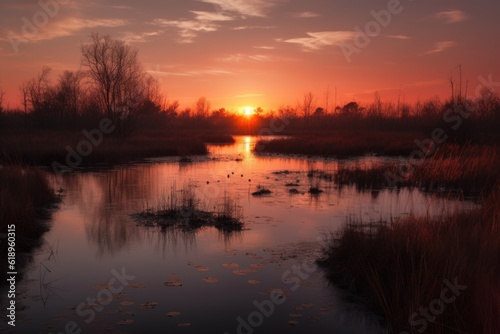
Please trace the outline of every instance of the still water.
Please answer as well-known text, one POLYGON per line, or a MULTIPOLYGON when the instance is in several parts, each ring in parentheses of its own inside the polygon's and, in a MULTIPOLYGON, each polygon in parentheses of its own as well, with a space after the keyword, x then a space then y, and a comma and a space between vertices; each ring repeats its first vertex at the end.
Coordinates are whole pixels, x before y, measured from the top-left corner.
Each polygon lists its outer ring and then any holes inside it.
POLYGON ((327 282, 322 271, 314 266, 314 259, 319 256, 325 233, 337 232, 349 217, 366 222, 392 219, 407 215, 438 215, 449 211, 468 208, 474 204, 440 198, 415 190, 359 192, 353 187, 337 187, 334 183, 307 178, 308 170, 334 171, 340 163, 369 165, 381 159, 372 157, 340 162, 333 160, 279 156, 260 156, 252 153, 257 137, 237 137, 234 145, 220 146, 210 145, 208 157, 194 157, 192 163, 179 163, 177 158, 153 159, 147 163, 126 165, 104 170, 95 169, 65 175, 62 179, 54 180, 56 186, 64 189, 64 199, 58 211, 54 213, 50 231, 44 235, 44 245, 36 252, 24 278, 18 285, 21 294, 17 301, 26 308, 18 311, 16 333, 91 333, 383 333, 377 318, 343 298, 343 293, 327 282), (192 232, 145 227, 132 220, 131 214, 157 205, 174 184, 179 189, 188 184, 193 185, 204 207, 213 207, 225 195, 235 199, 243 211, 245 230, 225 235, 211 227, 192 232), (272 195, 256 198, 251 195, 259 186, 271 189, 272 195), (309 187, 318 185, 325 192, 317 196, 307 194, 309 187), (286 183, 298 183, 299 194, 290 194, 286 183))

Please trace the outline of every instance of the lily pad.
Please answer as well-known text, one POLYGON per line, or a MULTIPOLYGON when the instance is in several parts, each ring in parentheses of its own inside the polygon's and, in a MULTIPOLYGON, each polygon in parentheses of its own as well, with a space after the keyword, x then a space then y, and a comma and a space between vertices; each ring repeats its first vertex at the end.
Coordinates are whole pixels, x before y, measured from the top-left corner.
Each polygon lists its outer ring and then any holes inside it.
POLYGON ((166 315, 169 317, 177 317, 181 315, 181 313, 176 311, 171 311, 173 312, 168 312, 166 315))
POLYGON ((182 287, 183 284, 182 283, 175 274, 172 274, 169 276, 169 280, 164 283, 165 286, 170 287, 182 287))
POLYGON ((245 269, 243 270, 235 270, 232 272, 236 275, 240 275, 239 276, 245 275, 250 273, 254 273, 257 271, 254 269, 245 269))
POLYGON ((155 307, 159 304, 155 302, 147 302, 142 304, 141 305, 141 309, 152 309, 157 308, 155 307))
POLYGON ((204 282, 209 283, 217 283, 219 280, 216 278, 210 277, 206 277, 202 280, 204 280, 204 282))

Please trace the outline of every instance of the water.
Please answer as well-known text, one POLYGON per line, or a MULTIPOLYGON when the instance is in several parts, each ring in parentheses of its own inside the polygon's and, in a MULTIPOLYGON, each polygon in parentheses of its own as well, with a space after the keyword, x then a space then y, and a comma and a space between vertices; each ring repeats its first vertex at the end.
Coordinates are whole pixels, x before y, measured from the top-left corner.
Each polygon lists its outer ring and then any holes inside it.
MULTIPOLYGON (((257 137, 237 137, 237 144, 225 146, 209 146, 209 157, 195 157, 193 163, 180 164, 177 158, 153 159, 147 163, 119 166, 111 170, 96 169, 72 174, 54 182, 65 190, 64 202, 55 214, 42 248, 37 250, 22 282, 17 283, 21 293, 17 300, 26 309, 18 310, 16 333, 72 333, 132 333, 382 333, 376 317, 345 301, 340 291, 326 281, 321 270, 314 266, 314 259, 319 256, 324 234, 339 230, 349 217, 369 222, 409 215, 437 215, 445 212, 472 207, 473 204, 427 195, 416 190, 358 192, 352 187, 337 188, 333 183, 323 182, 319 185, 325 192, 316 197, 305 192, 317 183, 306 176, 309 169, 334 170, 338 165, 338 161, 277 156, 257 156, 252 153, 257 137), (204 206, 208 208, 215 206, 224 194, 232 196, 242 208, 246 230, 224 235, 211 227, 191 232, 144 227, 133 220, 129 215, 158 204, 160 197, 169 191, 174 183, 179 190, 185 184, 193 185, 204 206), (259 186, 271 189, 272 195, 260 198, 250 195, 259 186), (300 194, 290 195, 285 184, 298 181, 300 194), (108 301, 110 279, 116 293, 108 301), (177 287, 165 286, 166 281, 183 284, 177 287), (123 271, 126 277, 121 282, 115 278, 123 271), (101 306, 91 299, 101 298, 101 306), (291 173, 272 173, 286 170, 291 173)), ((372 164, 379 158, 364 158, 342 163, 372 164)))

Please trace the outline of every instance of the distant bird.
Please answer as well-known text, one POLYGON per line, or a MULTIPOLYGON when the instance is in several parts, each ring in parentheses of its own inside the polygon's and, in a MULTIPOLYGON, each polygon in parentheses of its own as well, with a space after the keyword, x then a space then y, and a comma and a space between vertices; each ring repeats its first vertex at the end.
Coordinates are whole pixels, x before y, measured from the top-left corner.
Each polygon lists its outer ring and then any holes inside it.
POLYGON ((231 173, 234 175, 234 172, 231 173))
POLYGON ((251 179, 249 179, 248 182, 251 182, 251 179))
POLYGON ((207 185, 211 183, 209 181, 205 182, 207 183, 207 185))
POLYGON ((241 178, 242 177, 245 175, 241 174, 241 178))
POLYGON ((219 183, 220 183, 220 180, 216 181, 219 183))
POLYGON ((228 173, 227 178, 230 178, 230 175, 228 173))

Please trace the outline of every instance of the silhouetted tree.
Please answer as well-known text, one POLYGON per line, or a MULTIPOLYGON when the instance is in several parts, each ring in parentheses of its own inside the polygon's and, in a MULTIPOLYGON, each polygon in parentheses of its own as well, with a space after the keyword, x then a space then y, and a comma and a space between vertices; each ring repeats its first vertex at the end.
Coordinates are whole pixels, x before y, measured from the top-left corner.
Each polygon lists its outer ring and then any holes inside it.
POLYGON ((194 116, 200 118, 204 118, 208 116, 210 109, 210 103, 207 99, 206 97, 200 97, 195 103, 195 111, 194 116))
POLYGON ((500 97, 498 93, 492 89, 488 87, 484 87, 480 90, 480 94, 476 101, 477 109, 480 117, 486 117, 491 118, 495 116, 495 112, 499 109, 500 103, 500 97))
POLYGON ((309 93, 304 94, 302 102, 299 104, 299 108, 302 113, 303 117, 306 119, 306 122, 310 117, 315 109, 315 98, 313 94, 314 93, 309 92, 309 93))
POLYGON ((29 110, 38 113, 43 112, 43 111, 47 97, 51 88, 50 85, 49 75, 51 71, 50 67, 46 66, 43 66, 41 73, 36 77, 28 81, 22 83, 20 90, 23 97, 23 104, 26 113, 29 110))
POLYGON ((82 56, 82 65, 86 67, 88 76, 93 82, 96 89, 99 93, 102 103, 109 117, 115 120, 117 116, 133 112, 143 98, 143 88, 142 81, 144 73, 138 59, 138 51, 127 44, 123 41, 113 39, 109 36, 101 36, 94 32, 91 36, 92 41, 81 46, 82 56))
POLYGON ((62 117, 74 117, 81 114, 81 109, 84 97, 84 91, 82 81, 84 77, 84 73, 79 71, 75 72, 65 71, 59 78, 58 86, 56 87, 55 96, 59 111, 62 117))
POLYGON ((342 111, 344 114, 355 115, 359 113, 359 106, 357 102, 350 102, 343 106, 342 111))

